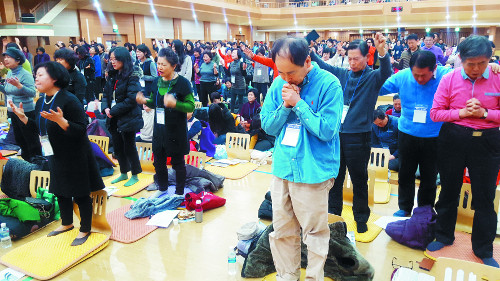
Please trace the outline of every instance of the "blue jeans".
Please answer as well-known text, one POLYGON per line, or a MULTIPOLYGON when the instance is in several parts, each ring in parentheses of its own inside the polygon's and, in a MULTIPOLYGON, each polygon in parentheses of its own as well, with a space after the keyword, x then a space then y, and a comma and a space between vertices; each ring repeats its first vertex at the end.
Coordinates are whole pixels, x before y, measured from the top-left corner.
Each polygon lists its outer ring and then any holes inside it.
POLYGON ((213 144, 220 145, 224 145, 226 141, 226 134, 222 135, 221 135, 214 139, 213 144))

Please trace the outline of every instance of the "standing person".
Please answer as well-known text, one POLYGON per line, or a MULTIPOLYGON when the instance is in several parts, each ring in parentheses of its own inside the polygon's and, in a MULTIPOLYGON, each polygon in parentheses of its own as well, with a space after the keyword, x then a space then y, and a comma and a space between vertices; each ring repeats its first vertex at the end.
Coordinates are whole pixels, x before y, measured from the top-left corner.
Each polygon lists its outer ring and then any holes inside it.
POLYGON ((463 171, 467 167, 470 175, 474 209, 474 215, 472 233, 472 247, 474 254, 482 260, 484 264, 499 268, 498 261, 493 260, 493 246, 497 225, 497 215, 494 208, 496 181, 500 163, 500 95, 491 93, 500 93, 500 76, 494 74, 488 65, 492 52, 488 39, 482 36, 471 35, 458 46, 463 68, 456 69, 443 78, 437 90, 429 117, 436 122, 445 122, 440 131, 437 144, 438 162, 442 187, 436 207, 437 216, 436 229, 436 240, 428 245, 427 250, 435 251, 449 245, 453 244, 456 218, 462 184, 463 171))
POLYGON ((128 179, 127 172, 132 171, 132 177, 123 185, 131 186, 139 181, 138 174, 142 172, 135 141, 135 134, 143 128, 144 123, 142 117, 141 109, 136 102, 136 95, 141 89, 139 81, 140 77, 135 73, 134 68, 129 51, 124 47, 116 47, 110 54, 110 60, 114 70, 109 73, 109 78, 106 84, 105 91, 106 100, 103 104, 102 108, 108 118, 106 124, 111 135, 115 154, 120 166, 121 175, 110 183, 114 184, 128 179))
POLYGON ((269 134, 276 137, 273 159, 271 191, 274 230, 269 236, 270 247, 277 272, 276 280, 298 280, 300 276, 300 237, 301 233, 308 250, 308 265, 306 271, 306 280, 324 280, 324 267, 327 255, 330 236, 328 224, 328 193, 338 173, 340 153, 338 136, 342 111, 342 90, 338 79, 311 62, 308 52, 307 41, 301 38, 282 38, 273 43, 272 58, 281 74, 272 84, 260 115, 262 128, 269 134))
POLYGON ((182 41, 181 41, 177 39, 172 42, 173 48, 173 49, 178 56, 179 60, 180 69, 178 74, 189 80, 190 82, 192 78, 192 71, 193 67, 191 59, 191 57, 185 53, 184 48, 182 41))
POLYGON ((97 43, 98 52, 101 62, 101 83, 102 84, 98 85, 99 89, 99 91, 103 91, 106 81, 106 69, 108 62, 109 58, 107 54, 105 53, 105 49, 103 45, 104 44, 99 43, 98 45, 97 43))
POLYGON ((371 68, 373 69, 377 61, 377 57, 376 55, 377 49, 375 46, 375 42, 373 38, 368 38, 366 39, 366 43, 368 46, 368 58, 367 65, 371 68))
POLYGON ((99 97, 99 93, 101 93, 102 89, 100 89, 102 72, 101 59, 98 54, 97 46, 93 45, 92 44, 89 50, 89 53, 94 62, 95 70, 95 77, 93 93, 95 98, 99 97))
POLYGON ((192 61, 193 63, 193 71, 194 75, 192 75, 192 78, 193 90, 195 94, 199 99, 200 87, 200 78, 201 76, 196 71, 196 67, 200 67, 203 62, 202 60, 201 53, 201 49, 197 48, 196 47, 193 51, 192 61))
POLYGON ((252 53, 250 49, 244 49, 244 52, 247 57, 256 62, 269 67, 272 68, 273 74, 273 80, 277 77, 278 77, 279 74, 275 64, 271 58, 266 57, 263 55, 258 55, 258 56, 253 53, 252 53))
POLYGON ((367 64, 369 53, 368 45, 363 40, 356 40, 350 43, 347 50, 351 70, 331 66, 323 61, 319 56, 311 52, 311 57, 320 67, 332 73, 338 77, 343 88, 344 102, 341 128, 340 133, 340 164, 339 175, 329 195, 329 212, 341 216, 343 205, 343 184, 347 168, 353 183, 353 210, 354 218, 357 223, 357 230, 359 234, 367 231, 367 222, 370 215, 370 209, 368 205, 368 175, 367 168, 370 155, 370 140, 374 109, 380 89, 385 81, 392 73, 389 56, 386 57, 385 38, 380 32, 375 35, 375 45, 380 58, 380 68, 374 71, 367 64))
POLYGON ((171 157, 171 162, 176 175, 176 195, 183 195, 186 176, 186 170, 184 156, 189 153, 189 141, 187 137, 187 113, 194 111, 194 99, 189 80, 177 73, 180 67, 178 55, 169 48, 163 48, 158 55, 158 68, 160 76, 154 81, 150 99, 146 99, 142 93, 137 94, 136 102, 140 104, 146 104, 149 108, 153 108, 156 110, 153 133, 153 148, 155 173, 154 180, 159 190, 153 197, 157 197, 167 191, 168 185, 167 157, 171 157))
POLYGON ((94 100, 95 100, 94 90, 95 84, 95 73, 96 69, 95 66, 94 61, 89 55, 87 50, 85 46, 80 46, 76 51, 79 58, 78 67, 80 71, 84 76, 87 83, 85 98, 86 99, 84 104, 86 104, 94 100))
POLYGON ((83 74, 76 69, 76 65, 78 58, 74 51, 66 48, 58 49, 54 54, 55 61, 59 63, 65 67, 68 71, 70 78, 70 80, 66 90, 71 93, 75 95, 82 104, 83 106, 85 96, 87 83, 83 74))
POLYGON ((396 117, 401 117, 401 108, 402 110, 401 104, 401 100, 399 95, 397 94, 393 96, 393 108, 387 110, 385 114, 390 115, 396 117))
POLYGON ((394 54, 393 58, 396 60, 399 60, 401 57, 403 50, 404 52, 404 47, 401 43, 401 40, 397 40, 396 46, 394 46, 394 54))
POLYGON ((401 70, 405 69, 409 67, 409 63, 412 56, 412 55, 420 50, 419 43, 418 35, 416 34, 410 34, 407 38, 408 49, 402 52, 399 62, 394 62, 393 64, 395 68, 401 70))
POLYGON ((40 138, 46 155, 49 159, 50 182, 49 191, 57 196, 59 206, 61 211, 62 225, 47 235, 55 236, 73 229, 73 201, 77 203, 81 219, 79 233, 70 246, 77 246, 85 243, 91 234, 92 212, 92 200, 89 192, 100 190, 104 188, 96 160, 86 133, 86 115, 80 103, 76 97, 65 90, 70 80, 68 72, 61 64, 54 62, 47 62, 38 65, 35 69, 36 75, 36 86, 40 92, 45 94, 45 98, 40 98, 37 103, 34 117, 29 117, 24 113, 23 102, 17 106, 10 100, 10 105, 21 122, 23 135, 38 144, 40 150, 40 138))
POLYGON ((143 89, 144 93, 149 94, 153 86, 154 81, 158 76, 156 63, 151 59, 151 52, 148 47, 144 44, 140 44, 137 48, 137 52, 136 52, 138 60, 137 61, 138 66, 142 69, 143 75, 140 81, 141 86, 143 89))
POLYGON ((50 57, 49 55, 45 53, 45 49, 42 47, 38 47, 36 50, 37 56, 36 54, 33 61, 34 63, 33 67, 35 67, 39 64, 45 62, 50 61, 50 57))
POLYGON ((216 82, 218 73, 217 66, 212 60, 212 54, 209 52, 203 52, 203 63, 200 65, 196 63, 194 66, 195 72, 200 75, 199 82, 200 80, 200 91, 198 94, 199 98, 202 103, 203 107, 208 107, 208 98, 211 93, 217 90, 216 87, 216 82))
MULTIPOLYGON (((269 67, 264 65, 257 62, 256 61, 254 68, 254 72, 253 76, 252 85, 257 89, 257 93, 256 97, 259 102, 260 100, 260 96, 262 93, 262 100, 264 100, 267 94, 269 82, 269 67)), ((265 48, 261 47, 257 49, 257 55, 260 56, 264 56, 265 52, 265 48)))
MULTIPOLYGON (((0 64, 0 67, 5 67, 11 70, 7 73, 5 86, 0 86, 0 92, 5 93, 7 105, 15 104, 18 107, 20 103, 24 104, 24 115, 33 119, 35 116, 35 107, 33 101, 36 92, 34 81, 32 74, 24 69, 21 65, 25 62, 25 58, 22 52, 16 48, 10 47, 3 53, 4 59, 3 64, 0 64)), ((7 116, 11 119, 12 125, 9 131, 9 134, 14 134, 16 143, 22 150, 21 155, 24 160, 30 161, 32 157, 41 154, 41 151, 36 149, 28 138, 27 140, 22 133, 22 123, 13 111, 12 106, 8 106, 7 116)))
POLYGON ((436 59, 433 53, 422 50, 412 56, 409 68, 400 71, 387 80, 380 91, 380 95, 399 93, 402 108, 399 123, 399 158, 400 168, 399 173, 398 200, 399 210, 393 214, 399 217, 410 216, 413 209, 415 193, 415 173, 419 166, 421 175, 417 198, 418 206, 434 205, 436 195, 437 163, 437 139, 442 123, 431 120, 430 111, 436 90, 443 76, 451 70, 441 66, 436 66, 436 59))
POLYGON ((337 47, 337 51, 333 58, 328 61, 329 64, 333 66, 343 68, 348 69, 350 68, 348 60, 348 58, 346 55, 347 51, 346 47, 344 47, 340 44, 338 44, 337 47))
POLYGON ((446 63, 452 51, 452 49, 448 49, 446 56, 444 55, 442 49, 434 45, 435 42, 433 37, 433 33, 429 33, 425 35, 424 40, 424 46, 420 49, 430 51, 436 56, 436 61, 441 65, 446 65, 446 63))
POLYGON ((25 45, 22 49, 24 55, 26 59, 30 64, 31 68, 33 68, 34 67, 33 62, 33 56, 29 51, 28 47, 26 46, 25 45))
POLYGON ((238 49, 233 49, 232 54, 233 63, 232 61, 229 68, 230 72, 230 77, 232 85, 231 94, 231 98, 230 107, 231 113, 238 113, 243 103, 243 98, 246 92, 246 87, 247 87, 245 79, 247 64, 241 61, 242 56, 242 52, 238 49))

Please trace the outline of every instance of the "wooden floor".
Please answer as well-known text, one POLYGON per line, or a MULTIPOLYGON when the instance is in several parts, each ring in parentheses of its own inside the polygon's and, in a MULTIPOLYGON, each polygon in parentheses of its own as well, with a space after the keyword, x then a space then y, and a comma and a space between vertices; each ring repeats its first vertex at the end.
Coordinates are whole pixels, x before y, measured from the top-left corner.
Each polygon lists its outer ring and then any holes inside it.
MULTIPOLYGON (((54 280, 165 280, 182 281, 186 280, 209 281, 238 280, 262 280, 260 279, 244 279, 238 275, 230 279, 227 274, 227 255, 229 247, 234 247, 237 242, 236 231, 245 223, 258 220, 257 211, 269 187, 271 178, 270 166, 264 166, 240 180, 226 180, 222 189, 215 194, 227 199, 226 206, 205 212, 203 223, 199 224, 194 221, 180 224, 180 232, 175 232, 172 227, 156 230, 144 238, 132 244, 124 244, 113 241, 102 252, 55 278, 54 280)), ((411 260, 417 269, 417 262, 424 257, 423 252, 405 247, 395 242, 383 231, 372 243, 356 243, 359 250, 375 269, 375 281, 389 280, 393 270, 392 261, 396 256, 398 264, 407 265, 411 260)), ((390 215, 397 210, 397 189, 394 185, 389 204, 376 204, 372 211, 380 215, 390 215)), ((56 222, 41 230, 19 241, 13 242, 13 247, 41 237, 57 227, 60 223, 56 222)), ((126 199, 111 197, 108 202, 108 212, 133 202, 126 199)), ((133 197, 137 198, 150 196, 152 192, 143 191, 133 197)), ((242 260, 238 260, 238 266, 241 270, 242 260)))

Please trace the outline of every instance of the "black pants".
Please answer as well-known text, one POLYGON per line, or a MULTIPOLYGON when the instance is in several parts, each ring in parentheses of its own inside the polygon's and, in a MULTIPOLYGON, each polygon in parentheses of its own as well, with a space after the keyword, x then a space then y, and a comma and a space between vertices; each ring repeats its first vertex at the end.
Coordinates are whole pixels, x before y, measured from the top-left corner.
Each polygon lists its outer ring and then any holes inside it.
POLYGON ((215 82, 200 82, 200 90, 198 93, 199 98, 202 103, 203 107, 209 106, 208 105, 208 99, 211 93, 216 91, 217 90, 216 87, 215 82))
POLYGON ((93 80, 89 79, 88 81, 87 79, 87 84, 85 96, 87 105, 90 102, 95 100, 95 94, 94 96, 95 86, 95 80, 93 80))
POLYGON ((114 153, 119 163, 121 173, 125 174, 132 170, 132 175, 136 175, 142 172, 142 170, 136 146, 135 137, 136 134, 133 132, 118 132, 116 129, 110 128, 110 132, 112 139, 114 149, 114 153))
POLYGON ((94 87, 93 92, 94 90, 94 95, 95 99, 98 99, 100 93, 102 93, 102 88, 100 88, 101 86, 101 77, 96 77, 94 84, 94 87))
MULTIPOLYGON (((12 112, 7 112, 8 116, 11 120, 12 124, 11 129, 13 132, 16 143, 21 149, 21 154, 22 158, 26 161, 30 161, 34 156, 38 155, 42 155, 42 151, 39 138, 36 133, 27 135, 28 134, 23 134, 23 127, 25 126, 16 115, 12 112)), ((24 112, 28 118, 35 120, 35 111, 24 112)), ((43 120, 41 121, 46 120, 42 117, 39 117, 43 120)))
POLYGON ((231 88, 230 92, 231 94, 231 98, 230 107, 231 113, 238 113, 243 103, 244 103, 245 89, 237 89, 231 88))
MULTIPOLYGON (((254 82, 253 84, 257 90, 257 91, 263 95, 263 98, 262 98, 264 101, 267 94, 268 88, 268 83, 258 83, 254 82)), ((260 97, 257 97, 257 99, 259 102, 260 104, 260 97)))
POLYGON ((347 168, 353 184, 353 213, 356 222, 361 223, 366 223, 370 215, 370 209, 368 205, 368 187, 367 183, 368 179, 367 167, 371 150, 370 146, 371 132, 364 133, 340 133, 340 164, 339 173, 332 188, 329 193, 329 212, 341 216, 343 204, 343 185, 347 168))
POLYGON ((438 142, 438 163, 442 187, 436 207, 437 214, 436 235, 436 240, 446 244, 451 244, 454 240, 454 233, 461 188, 463 183, 463 170, 468 167, 471 183, 471 188, 473 199, 473 206, 475 210, 472 233, 472 247, 475 255, 481 258, 492 258, 493 248, 492 244, 495 238, 497 223, 497 216, 494 209, 494 202, 496 187, 496 181, 500 163, 500 131, 496 128, 483 131, 481 136, 473 136, 473 129, 449 123, 444 123, 441 129, 438 142))
POLYGON ((394 158, 396 159, 389 160, 389 164, 388 166, 389 170, 398 171, 399 171, 399 166, 400 166, 399 162, 399 158, 394 158))
POLYGON ((422 206, 429 205, 434 206, 436 198, 437 159, 437 138, 424 138, 412 136, 404 133, 400 131, 398 136, 399 140, 399 158, 400 168, 399 172, 398 201, 399 209, 410 213, 413 209, 415 193, 415 173, 419 165, 421 175, 417 198, 418 206, 422 206))
POLYGON ((102 92, 103 93, 106 82, 106 79, 104 73, 103 76, 101 78, 101 84, 99 86, 100 92, 102 92))
MULTIPOLYGON (((92 201, 90 196, 86 196, 84 197, 75 197, 74 200, 78 206, 80 214, 81 219, 80 226, 80 232, 91 232, 92 216, 92 201)), ((73 199, 59 196, 57 196, 62 221, 62 225, 66 226, 73 224, 73 199)))
MULTIPOLYGON (((156 173, 154 177, 160 191, 166 191, 168 188, 168 171, 166 161, 167 163, 167 156, 166 149, 161 142, 153 141, 153 146, 152 146, 154 157, 154 165, 156 173)), ((172 167, 176 173, 176 194, 183 195, 186 178, 186 168, 185 164, 184 155, 180 154, 175 154, 171 156, 171 161, 172 167)))

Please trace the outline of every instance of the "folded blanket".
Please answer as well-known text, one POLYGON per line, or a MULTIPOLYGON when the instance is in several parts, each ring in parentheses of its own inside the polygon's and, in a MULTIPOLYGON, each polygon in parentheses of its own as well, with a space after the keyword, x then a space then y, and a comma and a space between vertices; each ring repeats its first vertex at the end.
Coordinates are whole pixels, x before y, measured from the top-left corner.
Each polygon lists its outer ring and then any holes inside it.
POLYGON ((32 170, 37 170, 39 166, 20 159, 10 158, 7 162, 4 168, 3 175, 1 181, 1 190, 10 198, 21 200, 23 200, 27 197, 31 197, 29 186, 30 184, 30 174, 32 170))
POLYGON ((175 195, 171 196, 163 196, 159 198, 141 198, 132 205, 130 210, 125 213, 125 217, 132 219, 147 217, 151 216, 160 212, 167 210, 173 210, 180 206, 184 200, 184 197, 180 195, 175 195))

